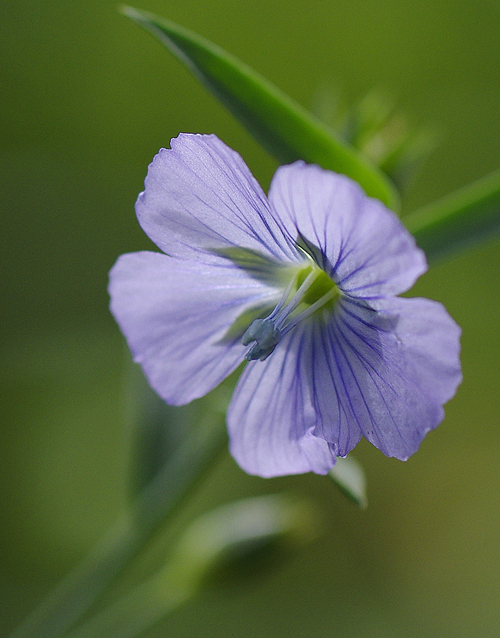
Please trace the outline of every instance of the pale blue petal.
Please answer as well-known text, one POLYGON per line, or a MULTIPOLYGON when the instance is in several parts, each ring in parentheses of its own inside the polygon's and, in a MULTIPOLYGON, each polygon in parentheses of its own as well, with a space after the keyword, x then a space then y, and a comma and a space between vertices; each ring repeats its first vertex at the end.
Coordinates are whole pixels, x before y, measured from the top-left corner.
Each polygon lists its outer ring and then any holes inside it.
POLYGON ((394 316, 398 318, 394 330, 399 351, 404 351, 408 369, 412 371, 412 376, 429 399, 444 404, 454 396, 462 378, 460 359, 460 343, 461 329, 451 317, 441 303, 423 298, 395 298, 374 303, 383 321, 392 321, 394 316))
POLYGON ((344 456, 355 447, 362 437, 362 433, 356 418, 356 405, 359 393, 351 374, 348 374, 337 346, 330 333, 331 326, 322 324, 319 320, 309 325, 312 333, 310 350, 306 354, 306 364, 309 370, 309 380, 311 395, 316 417, 314 433, 329 442, 336 456, 344 456))
POLYGON ((295 249, 289 245, 280 228, 274 220, 265 194, 238 153, 229 148, 214 135, 200 135, 182 134, 171 140, 171 149, 161 149, 149 167, 144 192, 139 195, 136 205, 137 217, 143 229, 159 248, 168 254, 184 259, 192 259, 213 262, 219 260, 214 253, 235 246, 258 252, 265 257, 276 261, 297 259, 295 249))
POLYGON ((331 442, 339 455, 344 455, 352 449, 361 433, 386 455, 405 460, 417 450, 424 436, 441 422, 444 416, 443 404, 453 396, 461 380, 459 357, 459 340, 460 330, 441 304, 425 299, 393 299, 378 301, 378 310, 345 298, 339 305, 332 320, 323 324, 315 324, 314 356, 312 362, 311 386, 314 405, 318 419, 315 434, 331 442))
POLYGON ((310 350, 309 332, 301 325, 287 335, 268 359, 249 363, 241 376, 229 407, 227 416, 231 452, 238 464, 248 473, 266 477, 303 473, 310 471, 325 475, 336 461, 328 442, 314 436, 315 414, 311 404, 307 377, 309 372, 304 369, 304 353, 310 350))
POLYGON ((414 239, 396 216, 377 200, 367 197, 358 184, 346 176, 323 170, 317 166, 297 162, 291 165, 280 167, 273 178, 269 194, 269 199, 275 215, 288 233, 295 238, 301 236, 319 250, 318 263, 345 292, 357 297, 366 299, 398 294, 409 289, 427 267, 424 253, 416 245, 414 239))
POLYGON ((209 392, 234 370, 243 359, 245 351, 238 336, 228 335, 228 330, 241 313, 250 308, 275 303, 277 291, 264 285, 237 267, 209 265, 177 259, 159 253, 139 252, 121 256, 110 273, 111 310, 127 340, 135 361, 141 364, 151 385, 164 400, 173 405, 184 404, 209 392))

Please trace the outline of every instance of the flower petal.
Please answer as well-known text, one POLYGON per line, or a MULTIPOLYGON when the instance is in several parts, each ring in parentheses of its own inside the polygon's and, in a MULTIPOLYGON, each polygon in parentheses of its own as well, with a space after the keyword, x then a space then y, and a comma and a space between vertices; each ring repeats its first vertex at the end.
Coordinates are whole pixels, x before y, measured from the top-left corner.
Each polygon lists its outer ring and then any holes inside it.
POLYGON ((239 315, 250 308, 275 303, 277 291, 262 284, 237 267, 208 265, 176 259, 159 253, 139 252, 121 256, 110 273, 111 310, 127 340, 135 361, 141 364, 151 385, 168 404, 181 405, 204 395, 216 386, 239 365, 243 358, 245 350, 238 335, 230 337, 228 331, 239 315))
POLYGON ((309 333, 302 324, 285 336, 271 356, 263 362, 259 361, 249 362, 239 381, 228 410, 227 419, 230 438, 230 450, 239 465, 248 473, 266 477, 302 473, 310 471, 325 475, 336 461, 328 443, 314 436, 315 414, 311 404, 307 379, 307 372, 304 368, 304 354, 310 348, 309 333))
POLYGON ((240 156, 213 135, 198 135, 182 134, 171 140, 171 149, 161 149, 149 167, 144 190, 139 196, 136 205, 137 216, 143 229, 159 248, 170 255, 185 259, 194 259, 212 263, 217 260, 217 251, 235 246, 258 252, 269 259, 280 261, 284 258, 295 260, 296 251, 285 242, 282 232, 274 220, 267 200, 261 188, 240 156))
POLYGON ((343 456, 353 448, 356 442, 356 435, 350 440, 341 433, 352 428, 353 432, 360 432, 386 455, 405 460, 417 450, 425 434, 439 424, 444 416, 443 404, 453 396, 461 380, 459 357, 459 340, 460 330, 441 304, 425 299, 391 299, 378 301, 378 311, 347 298, 340 303, 332 321, 323 325, 315 324, 316 342, 330 343, 330 350, 322 345, 321 352, 327 352, 327 356, 313 358, 311 381, 313 404, 317 412, 318 424, 314 433, 333 443, 336 453, 343 456), (339 403, 348 421, 340 429, 339 403))
POLYGON ((415 240, 395 215, 377 200, 367 197, 358 184, 346 176, 321 169, 317 166, 297 162, 291 165, 280 167, 273 178, 269 194, 269 200, 277 218, 294 239, 301 236, 317 250, 319 264, 345 292, 353 296, 368 299, 405 292, 427 268, 424 252, 416 247, 415 240))

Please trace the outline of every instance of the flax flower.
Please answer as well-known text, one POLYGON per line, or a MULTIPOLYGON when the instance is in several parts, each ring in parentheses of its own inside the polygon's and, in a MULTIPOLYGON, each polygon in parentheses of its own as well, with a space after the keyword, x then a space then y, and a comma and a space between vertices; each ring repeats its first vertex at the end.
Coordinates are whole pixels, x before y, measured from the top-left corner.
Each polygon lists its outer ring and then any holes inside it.
POLYGON ((427 268, 424 254, 395 215, 376 200, 369 198, 352 179, 300 162, 277 169, 267 198, 241 157, 214 136, 182 134, 155 156, 136 204, 137 220, 162 252, 139 252, 121 256, 110 273, 111 310, 126 338, 135 360, 141 364, 152 388, 169 404, 181 405, 206 394, 246 360, 227 413, 231 453, 245 471, 265 477, 311 471, 324 474, 364 436, 386 455, 405 460, 416 451, 424 436, 444 419, 443 404, 452 397, 461 379, 459 356, 459 329, 440 303, 420 298, 399 298, 427 268))

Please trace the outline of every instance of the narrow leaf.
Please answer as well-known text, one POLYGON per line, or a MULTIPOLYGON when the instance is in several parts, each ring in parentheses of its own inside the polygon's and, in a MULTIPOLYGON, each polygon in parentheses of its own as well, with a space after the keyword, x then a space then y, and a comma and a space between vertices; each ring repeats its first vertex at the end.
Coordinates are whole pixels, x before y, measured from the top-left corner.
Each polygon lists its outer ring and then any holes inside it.
POLYGON ((358 182, 368 195, 380 199, 393 210, 399 209, 399 196, 387 177, 354 149, 337 138, 331 129, 322 123, 272 84, 236 58, 200 36, 171 22, 130 7, 121 7, 122 12, 156 37, 193 72, 196 77, 211 91, 250 132, 262 146, 277 158, 280 163, 289 163, 301 159, 347 175, 358 182))
POLYGON ((359 463, 352 456, 344 458, 338 458, 334 467, 330 470, 329 475, 345 495, 362 509, 367 507, 366 481, 363 469, 359 463))
POLYGON ((458 251, 469 245, 495 236, 500 230, 500 169, 483 178, 433 203, 422 208, 407 216, 403 220, 408 229, 415 235, 418 245, 426 252, 429 262, 447 254, 458 251))

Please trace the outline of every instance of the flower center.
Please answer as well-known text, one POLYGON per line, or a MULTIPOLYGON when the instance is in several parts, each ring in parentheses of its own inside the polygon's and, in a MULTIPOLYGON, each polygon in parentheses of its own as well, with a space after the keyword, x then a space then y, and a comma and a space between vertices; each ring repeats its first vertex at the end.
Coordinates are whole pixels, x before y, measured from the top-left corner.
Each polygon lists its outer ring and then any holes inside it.
POLYGON ((323 308, 332 306, 339 293, 338 288, 325 272, 314 265, 309 265, 295 273, 285 290, 280 300, 274 309, 267 317, 254 320, 242 336, 242 345, 252 344, 245 356, 248 361, 259 359, 263 361, 271 354, 282 337, 299 323, 323 308))

